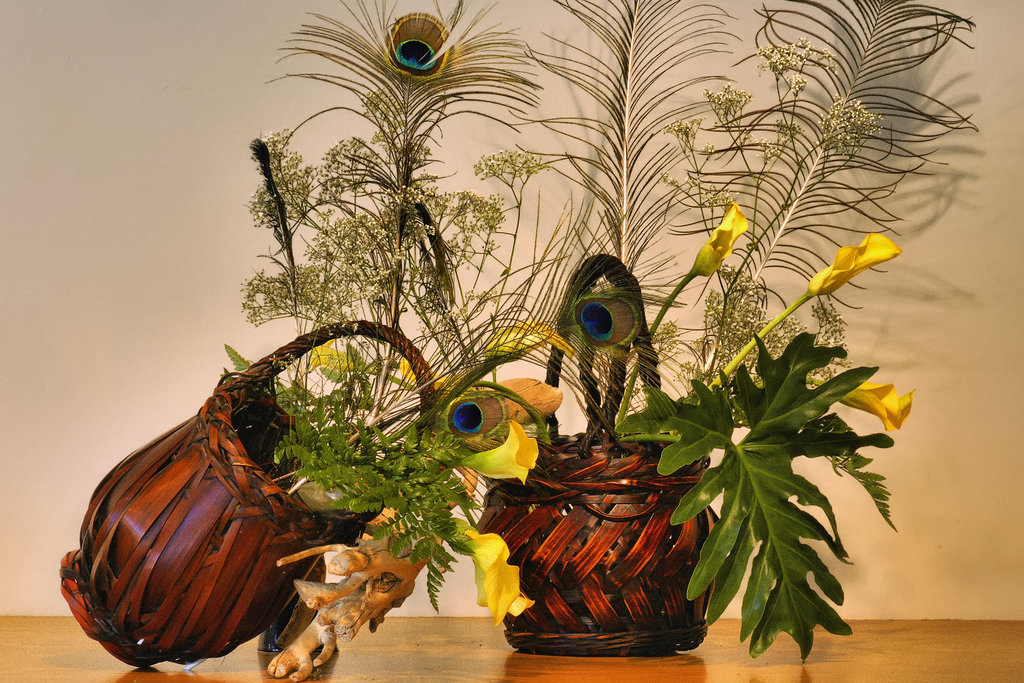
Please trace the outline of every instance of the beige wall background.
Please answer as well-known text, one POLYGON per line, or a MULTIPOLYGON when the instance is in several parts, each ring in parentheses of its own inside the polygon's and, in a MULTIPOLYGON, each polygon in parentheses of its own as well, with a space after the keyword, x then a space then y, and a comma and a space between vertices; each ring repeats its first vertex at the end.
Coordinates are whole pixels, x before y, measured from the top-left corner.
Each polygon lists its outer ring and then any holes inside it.
MULTIPOLYGON (((102 476, 128 453, 199 409, 226 363, 224 342, 256 358, 291 338, 289 326, 250 327, 240 313, 240 287, 269 245, 268 235, 252 227, 245 205, 258 180, 246 146, 258 134, 291 126, 342 96, 327 86, 275 78, 285 73, 277 51, 311 11, 338 12, 338 4, 323 0, 226 2, 117 0, 26 2, 0 0, 0 359, 0 459, 0 614, 69 614, 58 590, 58 559, 78 544, 78 530, 88 499, 102 476)), ((897 533, 890 532, 862 491, 839 480, 832 488, 843 538, 855 564, 836 568, 848 596, 841 613, 848 618, 1024 619, 1022 527, 1021 342, 1024 289, 1019 267, 1024 239, 1019 223, 1024 157, 1024 65, 1016 46, 1024 10, 1016 1, 947 2, 978 22, 973 51, 959 50, 946 61, 940 78, 975 115, 980 135, 958 137, 943 158, 951 165, 913 198, 901 243, 906 252, 884 275, 874 275, 847 317, 854 362, 883 365, 884 380, 917 390, 913 415, 890 451, 877 453, 877 468, 889 478, 897 533)), ((547 1, 498 2, 491 17, 531 38, 566 26, 566 19, 547 1)), ((506 145, 501 135, 456 127, 444 141, 445 153, 469 184, 472 159, 506 145)), ((443 614, 477 614, 471 567, 462 566, 444 590, 443 614)), ((311 158, 348 132, 343 118, 317 123, 306 139, 311 158)), ((421 588, 405 614, 432 613, 421 588)), ((728 2, 729 11, 746 19, 755 3, 728 2)))

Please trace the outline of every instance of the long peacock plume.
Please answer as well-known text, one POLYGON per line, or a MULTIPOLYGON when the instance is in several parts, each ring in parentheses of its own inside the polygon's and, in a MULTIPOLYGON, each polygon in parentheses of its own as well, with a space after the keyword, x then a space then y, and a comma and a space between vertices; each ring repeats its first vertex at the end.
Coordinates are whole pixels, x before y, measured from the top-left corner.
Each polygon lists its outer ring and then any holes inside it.
POLYGON ((673 129, 689 162, 687 178, 675 184, 684 188, 693 218, 679 232, 703 231, 714 222, 715 208, 734 200, 742 204, 751 222, 750 242, 739 248, 747 274, 757 282, 766 268, 786 268, 807 277, 823 266, 824 242, 839 243, 851 233, 888 229, 897 219, 891 207, 897 185, 909 175, 924 172, 940 138, 955 130, 974 127, 967 116, 916 86, 929 78, 924 66, 951 41, 963 43, 961 35, 973 27, 969 20, 936 7, 905 0, 848 0, 826 3, 809 0, 790 0, 778 8, 768 6, 759 11, 765 22, 757 37, 758 53, 748 60, 773 79, 769 105, 747 110, 751 94, 731 88, 705 93, 716 119, 702 130, 701 121, 679 121, 673 129), (850 228, 846 216, 856 217, 858 228, 850 228))
POLYGON ((673 188, 661 182, 661 176, 673 166, 678 154, 667 137, 659 134, 670 121, 694 114, 703 104, 689 99, 686 93, 699 83, 715 80, 712 76, 698 76, 702 57, 722 50, 728 37, 724 29, 727 14, 710 4, 685 5, 677 0, 619 0, 596 2, 589 0, 555 0, 585 26, 590 38, 582 41, 550 37, 561 53, 535 51, 537 62, 571 86, 573 95, 583 104, 579 115, 546 118, 543 125, 561 134, 571 149, 559 157, 569 166, 563 172, 582 187, 597 206, 596 223, 589 231, 590 253, 605 252, 616 256, 633 271, 650 257, 646 252, 668 225, 673 188))
POLYGON ((344 5, 351 17, 349 22, 315 14, 320 23, 307 25, 297 32, 287 52, 292 56, 316 56, 340 67, 332 72, 314 71, 291 74, 337 85, 356 97, 359 107, 348 103, 321 111, 313 116, 339 110, 352 111, 372 124, 374 139, 369 142, 357 138, 341 154, 347 158, 347 177, 335 178, 336 183, 360 190, 366 202, 344 208, 352 212, 369 212, 388 239, 384 268, 390 272, 390 290, 386 296, 384 321, 399 328, 407 275, 413 255, 429 261, 441 283, 454 280, 447 267, 444 243, 422 197, 426 167, 431 163, 430 144, 437 141, 442 123, 452 116, 469 113, 499 121, 508 120, 507 110, 521 113, 536 102, 536 86, 527 74, 523 44, 509 33, 483 27, 484 12, 468 18, 461 1, 446 16, 416 13, 394 18, 393 7, 383 3, 375 10, 360 0, 344 5))

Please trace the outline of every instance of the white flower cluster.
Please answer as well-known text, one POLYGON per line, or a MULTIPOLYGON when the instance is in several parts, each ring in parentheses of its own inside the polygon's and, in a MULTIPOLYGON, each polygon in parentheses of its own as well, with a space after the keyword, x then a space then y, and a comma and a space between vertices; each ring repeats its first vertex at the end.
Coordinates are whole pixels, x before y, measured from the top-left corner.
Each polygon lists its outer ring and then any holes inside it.
POLYGON ((696 136, 702 125, 704 118, 695 118, 688 121, 680 120, 675 121, 666 126, 663 131, 675 137, 684 151, 688 152, 692 150, 696 136))
POLYGON ((758 53, 765 61, 757 68, 773 73, 778 79, 785 79, 791 88, 798 93, 806 86, 806 81, 798 77, 786 77, 787 72, 801 73, 808 62, 818 65, 831 71, 835 70, 835 56, 827 50, 812 47, 807 38, 801 38, 795 44, 779 45, 769 45, 759 48, 758 53))
POLYGON ((793 74, 784 78, 790 90, 795 97, 799 95, 807 85, 807 80, 802 76, 798 74, 793 74))
POLYGON ((752 99, 752 95, 746 91, 734 88, 731 84, 726 84, 722 91, 716 92, 706 89, 702 93, 721 124, 730 122, 741 114, 743 109, 752 99))
POLYGON ((854 152, 859 148, 865 139, 873 135, 880 127, 881 116, 868 111, 859 100, 846 100, 837 96, 828 112, 824 116, 821 123, 822 143, 825 149, 842 154, 854 152))
POLYGON ((761 155, 765 164, 769 164, 773 160, 778 158, 781 154, 781 147, 777 142, 765 139, 762 139, 757 142, 761 149, 761 155))
POLYGON ((503 150, 496 153, 483 156, 474 166, 474 173, 482 179, 495 178, 509 185, 519 182, 524 182, 529 178, 548 167, 537 155, 517 150, 508 151, 503 150))

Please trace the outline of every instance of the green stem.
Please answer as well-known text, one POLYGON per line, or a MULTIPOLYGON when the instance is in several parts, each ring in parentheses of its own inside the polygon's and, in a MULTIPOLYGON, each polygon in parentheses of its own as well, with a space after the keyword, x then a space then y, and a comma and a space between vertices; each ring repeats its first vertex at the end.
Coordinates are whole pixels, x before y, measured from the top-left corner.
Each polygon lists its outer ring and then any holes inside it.
MULTIPOLYGON (((769 322, 757 333, 756 337, 763 339, 779 324, 814 296, 806 292, 786 309, 769 322)), ((756 339, 752 339, 723 370, 721 374, 712 381, 709 386, 713 388, 721 383, 721 376, 728 377, 736 371, 745 358, 756 347, 756 339)))
POLYGON ((624 442, 645 443, 659 443, 666 444, 678 442, 681 437, 677 434, 671 434, 662 433, 658 434, 635 434, 618 437, 618 441, 624 442))
POLYGON ((661 308, 658 314, 648 330, 652 338, 672 304, 685 287, 698 275, 692 271, 684 277, 670 294, 661 308))

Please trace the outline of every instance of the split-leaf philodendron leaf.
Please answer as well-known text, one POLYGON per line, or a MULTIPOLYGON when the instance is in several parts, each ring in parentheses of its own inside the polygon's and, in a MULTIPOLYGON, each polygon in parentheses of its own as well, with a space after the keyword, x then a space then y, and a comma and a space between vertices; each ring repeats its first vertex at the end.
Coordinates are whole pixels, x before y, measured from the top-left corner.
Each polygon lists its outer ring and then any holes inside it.
POLYGON ((850 474, 864 485, 889 524, 887 494, 880 475, 861 471, 871 461, 856 452, 864 446, 890 447, 893 440, 882 434, 859 436, 827 410, 876 372, 873 367, 848 370, 819 386, 808 386, 808 374, 845 355, 841 348, 815 347, 813 334, 798 335, 778 358, 773 359, 760 341, 756 380, 742 366, 728 386, 712 388, 695 381, 691 395, 677 402, 659 390, 647 388, 647 408, 624 419, 618 427, 619 434, 638 434, 645 442, 660 437, 665 443, 658 470, 667 475, 718 450, 725 451, 720 463, 707 469, 699 483, 682 498, 671 520, 679 524, 697 515, 721 496, 720 518, 706 539, 687 591, 691 600, 714 584, 708 607, 708 622, 715 621, 735 597, 745 575, 749 577, 742 601, 741 640, 751 636, 750 653, 755 657, 763 653, 783 630, 793 637, 805 659, 812 648, 814 627, 820 625, 832 633, 846 635, 852 631, 828 602, 843 604, 843 589, 813 547, 803 541, 822 541, 837 559, 846 562, 831 504, 816 486, 792 470, 792 462, 797 456, 830 458, 837 472, 850 474), (806 510, 817 506, 827 521, 827 527, 806 510), (736 425, 750 429, 737 442, 733 440, 736 425), (812 575, 817 591, 807 580, 812 575))

